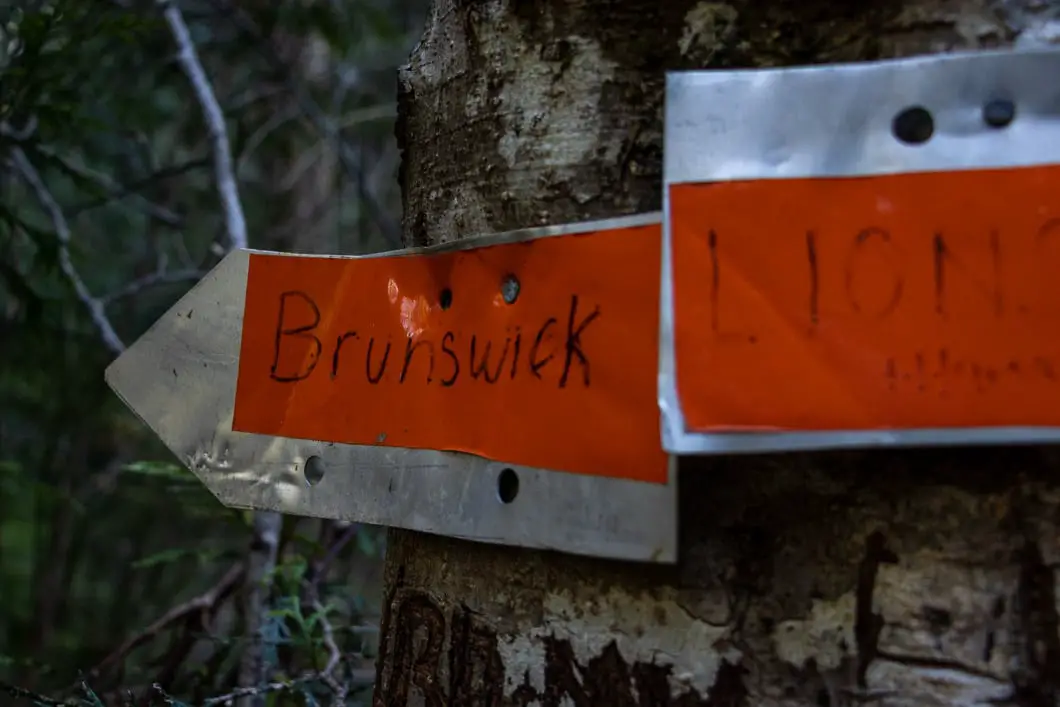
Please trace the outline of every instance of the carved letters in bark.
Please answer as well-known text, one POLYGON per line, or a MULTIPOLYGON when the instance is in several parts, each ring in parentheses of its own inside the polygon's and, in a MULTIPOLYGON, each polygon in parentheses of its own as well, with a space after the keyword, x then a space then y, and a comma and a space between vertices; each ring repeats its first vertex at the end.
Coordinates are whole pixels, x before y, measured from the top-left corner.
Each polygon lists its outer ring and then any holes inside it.
MULTIPOLYGON (((506 694, 505 676, 507 671, 498 648, 498 635, 466 607, 454 608, 447 619, 443 608, 425 592, 397 589, 389 600, 383 622, 380 667, 373 707, 404 707, 421 704, 427 707, 496 707, 540 705, 544 707, 567 705, 579 707, 744 707, 747 694, 740 666, 723 664, 709 698, 691 690, 674 696, 670 682, 671 666, 640 662, 628 663, 612 641, 597 655, 581 663, 569 641, 550 637, 542 638, 545 657, 543 687, 532 685, 527 669, 521 682, 506 694)), ((518 666, 507 666, 508 670, 518 670, 518 666)))

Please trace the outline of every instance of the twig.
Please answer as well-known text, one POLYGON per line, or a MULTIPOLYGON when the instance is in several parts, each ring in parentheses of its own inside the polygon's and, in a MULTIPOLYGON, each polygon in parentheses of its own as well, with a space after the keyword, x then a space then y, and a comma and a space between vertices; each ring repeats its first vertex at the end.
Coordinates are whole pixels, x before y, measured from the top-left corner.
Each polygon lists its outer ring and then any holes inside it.
POLYGON ((224 575, 220 581, 209 590, 190 600, 172 608, 149 626, 125 641, 87 674, 92 677, 100 675, 105 671, 122 660, 132 651, 148 641, 170 626, 197 613, 207 613, 215 609, 219 603, 229 596, 234 590, 245 570, 243 563, 237 563, 224 575))
MULTIPOLYGON (((335 640, 333 628, 320 601, 318 584, 325 578, 330 565, 341 550, 356 534, 359 528, 358 524, 351 524, 340 536, 331 543, 323 557, 311 564, 303 580, 304 600, 311 607, 320 623, 323 643, 328 652, 328 661, 320 672, 320 680, 326 684, 333 694, 332 704, 337 707, 344 705, 349 689, 349 685, 339 680, 335 674, 344 656, 335 640)), ((322 527, 322 532, 327 532, 331 526, 330 522, 326 522, 322 527)))
POLYGON ((56 700, 13 685, 0 680, 0 691, 4 692, 16 699, 29 700, 34 704, 49 707, 68 707, 68 702, 56 700))
POLYGON ((326 684, 333 693, 332 704, 336 707, 340 707, 345 704, 347 689, 334 675, 342 659, 342 654, 334 638, 334 633, 331 625, 327 618, 323 607, 317 599, 313 603, 313 608, 317 615, 321 628, 323 642, 328 651, 328 660, 323 669, 319 672, 320 680, 326 684))
POLYGON ((172 35, 178 47, 177 61, 190 82, 203 114, 212 148, 216 183, 225 216, 226 231, 231 249, 248 248, 246 224, 234 171, 229 141, 223 113, 202 65, 183 15, 174 0, 158 0, 172 35))
MULTIPOLYGON (((287 681, 276 681, 253 686, 238 688, 228 693, 203 700, 202 707, 213 707, 217 705, 228 704, 239 698, 262 696, 269 693, 288 691, 317 682, 322 682, 321 673, 312 673, 287 681)), ((374 682, 374 670, 361 670, 355 671, 350 687, 357 688, 370 687, 374 682)), ((172 699, 157 684, 154 689, 165 698, 172 699)))
POLYGON ((22 128, 15 128, 5 121, 0 123, 0 137, 4 137, 16 142, 23 142, 29 139, 36 130, 38 125, 38 121, 35 115, 30 117, 22 128))
POLYGON ((140 211, 160 223, 173 228, 179 228, 183 226, 183 218, 166 207, 154 203, 141 194, 128 190, 109 175, 82 165, 75 164, 69 159, 62 157, 49 148, 38 146, 37 150, 54 161, 61 169, 74 177, 93 182, 105 191, 106 195, 99 205, 109 204, 131 196, 138 205, 140 211))
POLYGON ((87 286, 73 265, 69 249, 71 238, 71 229, 61 208, 22 149, 18 147, 12 147, 10 151, 10 159, 24 180, 33 192, 39 204, 49 216, 59 241, 58 256, 60 268, 63 273, 88 311, 105 344, 114 353, 119 355, 126 348, 105 313, 103 303, 92 295, 87 286))
POLYGON ((148 288, 163 284, 173 284, 198 281, 204 274, 201 270, 194 269, 172 271, 160 271, 135 279, 124 286, 100 298, 104 304, 109 304, 117 300, 136 295, 148 288))
POLYGON ((361 528, 360 524, 356 523, 351 523, 328 549, 325 555, 316 568, 317 580, 323 578, 332 563, 344 547, 360 532, 361 528))
POLYGON ((149 175, 129 183, 119 185, 119 190, 108 196, 103 198, 89 200, 72 206, 67 211, 70 216, 76 216, 85 211, 99 207, 118 199, 135 194, 145 188, 174 177, 180 176, 190 171, 209 165, 209 159, 196 158, 176 165, 161 168, 149 175))
POLYGON ((347 177, 355 184, 359 197, 373 211, 382 234, 392 245, 400 245, 400 225, 384 206, 365 180, 352 147, 342 136, 342 125, 322 109, 309 92, 293 77, 289 68, 276 53, 268 39, 244 10, 228 0, 209 0, 221 13, 229 17, 237 28, 255 42, 255 47, 262 56, 279 75, 292 93, 302 112, 320 135, 336 146, 339 158, 347 177))
MULTIPOLYGON (((270 584, 275 568, 283 518, 281 514, 273 512, 256 511, 252 518, 253 533, 247 560, 248 568, 244 589, 244 602, 247 633, 251 641, 241 657, 238 675, 238 684, 243 687, 264 683, 267 679, 269 667, 264 657, 265 636, 263 630, 266 624, 267 602, 270 584)), ((264 701, 254 696, 242 701, 245 707, 264 707, 264 701)))

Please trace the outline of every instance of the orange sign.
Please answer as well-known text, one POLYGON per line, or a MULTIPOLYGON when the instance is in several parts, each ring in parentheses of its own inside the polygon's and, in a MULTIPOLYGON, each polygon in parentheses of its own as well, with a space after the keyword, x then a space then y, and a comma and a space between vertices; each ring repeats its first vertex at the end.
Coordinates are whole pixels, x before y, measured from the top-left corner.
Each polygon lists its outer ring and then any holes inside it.
POLYGON ((1060 425, 1060 166, 1030 168, 829 179, 820 178, 675 185, 670 187, 677 391, 689 431, 890 429, 1060 425))
POLYGON ((519 465, 660 483, 667 482, 666 456, 661 448, 657 387, 661 227, 656 224, 434 254, 355 259, 254 254, 250 259, 233 429, 244 432, 343 443, 460 451, 519 465))

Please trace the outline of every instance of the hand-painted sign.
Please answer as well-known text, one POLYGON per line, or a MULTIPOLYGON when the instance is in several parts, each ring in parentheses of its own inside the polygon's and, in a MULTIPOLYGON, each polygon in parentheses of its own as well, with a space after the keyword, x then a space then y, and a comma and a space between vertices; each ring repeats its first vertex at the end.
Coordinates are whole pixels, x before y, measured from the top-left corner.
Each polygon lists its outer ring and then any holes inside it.
POLYGON ((417 529, 489 541, 640 560, 673 561, 676 553, 675 486, 661 445, 655 369, 658 351, 661 224, 657 214, 502 234, 432 248, 363 257, 317 257, 241 251, 231 254, 106 371, 111 386, 224 503, 417 529))
POLYGON ((1036 113, 1060 100, 1060 88, 1045 78, 1060 68, 1060 52, 1007 53, 772 72, 768 97, 760 91, 763 76, 688 74, 672 75, 667 138, 667 273, 664 283, 663 398, 669 451, 686 452, 888 443, 964 442, 1060 437, 1060 206, 1055 194, 1060 172, 1060 122, 1036 121, 1036 113), (724 92, 733 115, 756 116, 737 124, 708 120, 718 92, 724 92), (699 158, 680 148, 695 135, 701 136, 699 158))
POLYGON ((644 294, 659 288, 661 235, 657 224, 427 255, 359 259, 251 254, 233 428, 238 431, 343 443, 460 451, 506 462, 579 473, 665 483, 667 462, 661 447, 654 368, 657 362, 658 305, 644 294))

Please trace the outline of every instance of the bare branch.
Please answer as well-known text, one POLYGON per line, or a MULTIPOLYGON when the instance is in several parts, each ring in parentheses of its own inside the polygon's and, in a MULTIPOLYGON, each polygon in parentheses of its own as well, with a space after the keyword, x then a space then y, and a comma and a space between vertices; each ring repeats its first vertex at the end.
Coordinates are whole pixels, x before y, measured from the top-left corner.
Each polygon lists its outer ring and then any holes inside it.
POLYGON ((43 707, 67 707, 68 702, 56 700, 13 685, 0 680, 0 692, 4 692, 16 699, 31 701, 34 705, 40 705, 43 707))
MULTIPOLYGON (((242 656, 238 674, 239 686, 244 687, 262 683, 267 679, 268 665, 264 657, 265 636, 263 632, 267 609, 268 587, 275 569, 283 518, 281 514, 273 512, 256 511, 252 518, 253 534, 247 559, 248 570, 244 588, 244 602, 246 621, 246 630, 250 642, 242 656)), ((249 707, 263 706, 265 701, 256 696, 241 699, 240 704, 249 707)))
POLYGON ((114 353, 119 355, 126 348, 105 313, 103 302, 93 296, 73 265, 69 249, 71 238, 71 229, 61 208, 22 149, 14 146, 10 152, 10 158, 17 171, 33 192, 38 202, 51 220, 59 242, 58 257, 61 270, 88 311, 105 344, 114 353))
POLYGON ((90 210, 130 195, 136 194, 141 190, 168 179, 181 175, 209 164, 209 160, 198 158, 176 165, 162 168, 145 177, 129 183, 118 185, 118 189, 113 193, 105 197, 88 201, 75 205, 68 209, 69 216, 75 216, 85 211, 90 210))
POLYGON ((232 21, 235 27, 255 42, 254 46, 262 56, 280 76, 291 92, 305 117, 321 136, 336 147, 343 170, 356 187, 360 198, 374 214, 383 236, 392 244, 400 245, 400 224, 381 202, 362 174, 359 155, 342 135, 342 125, 322 109, 309 92, 292 74, 289 68, 275 51, 273 46, 246 12, 229 0, 209 0, 221 13, 232 21))
POLYGON ((101 302, 105 305, 113 303, 114 301, 134 296, 151 287, 166 284, 175 284, 185 282, 197 282, 204 274, 201 270, 194 269, 172 271, 159 271, 143 277, 135 279, 124 286, 100 298, 101 302))
POLYGON ((316 599, 312 604, 320 624, 322 633, 322 640, 328 652, 328 660, 324 668, 320 672, 320 680, 326 684, 333 693, 332 703, 334 707, 340 707, 345 704, 347 689, 345 685, 336 678, 335 673, 342 659, 342 654, 334 638, 334 633, 323 606, 316 599))
POLYGON ((5 121, 0 123, 0 137, 4 137, 17 142, 23 142, 29 139, 37 129, 38 121, 35 116, 31 116, 23 127, 19 128, 15 128, 5 121))
POLYGON ((214 612, 221 601, 231 595, 246 570, 242 563, 237 563, 225 573, 219 582, 206 592, 190 600, 172 608, 150 625, 125 641, 107 656, 88 673, 92 676, 97 676, 121 661, 132 651, 153 638, 167 628, 180 621, 196 614, 214 612))
POLYGON ((100 201, 100 205, 115 202, 125 197, 133 197, 140 211, 160 223, 173 228, 181 228, 183 224, 183 218, 171 210, 152 202, 142 195, 134 191, 130 191, 107 174, 89 168, 83 165, 76 164, 69 159, 60 156, 49 149, 37 146, 38 150, 53 160, 64 171, 78 178, 93 182, 106 192, 104 199, 100 201))
POLYGON ((225 225, 230 247, 235 249, 248 247, 247 229, 235 175, 228 136, 223 113, 203 67, 182 14, 174 0, 158 0, 172 35, 178 47, 177 61, 190 82, 203 114, 212 148, 216 183, 225 217, 225 225))

